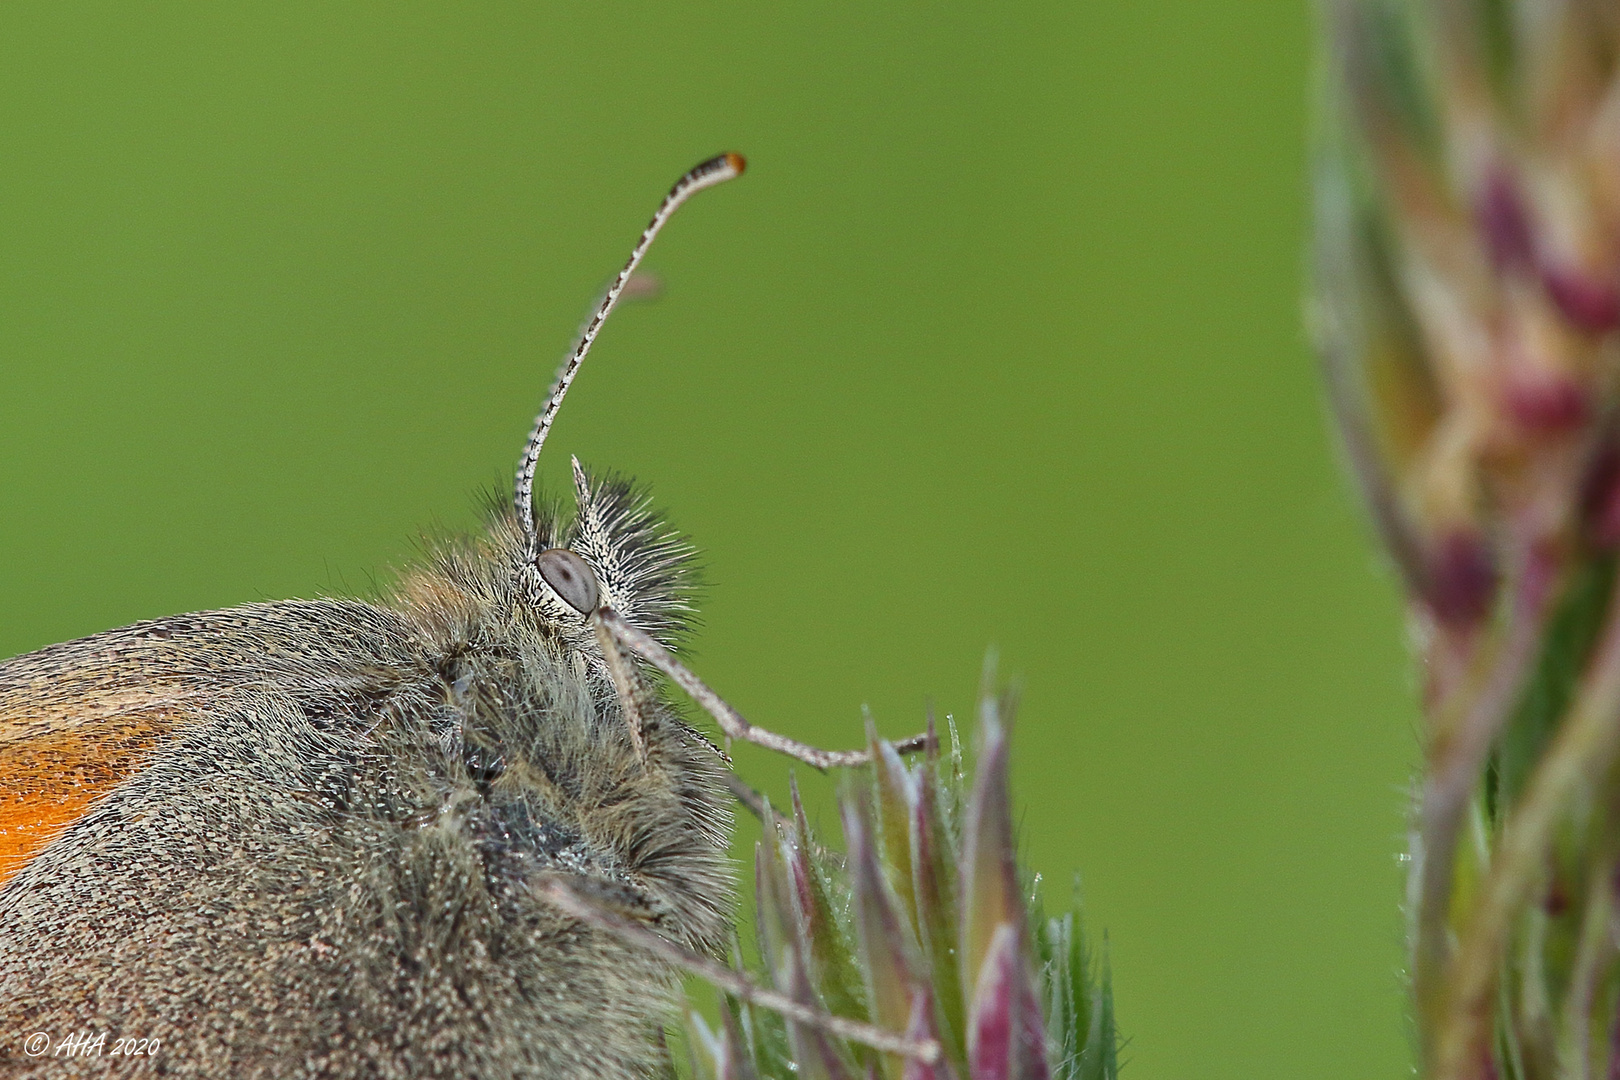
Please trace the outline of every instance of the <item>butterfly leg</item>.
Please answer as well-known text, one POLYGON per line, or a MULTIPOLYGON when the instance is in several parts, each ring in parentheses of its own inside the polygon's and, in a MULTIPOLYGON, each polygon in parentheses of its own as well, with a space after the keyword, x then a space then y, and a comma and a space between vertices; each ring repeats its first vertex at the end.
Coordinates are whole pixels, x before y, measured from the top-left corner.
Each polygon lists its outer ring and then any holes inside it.
MULTIPOLYGON (((642 658, 667 675, 714 718, 724 735, 729 738, 753 743, 821 769, 866 764, 872 758, 868 750, 834 751, 813 747, 751 723, 654 639, 626 621, 613 608, 601 607, 593 616, 620 645, 642 658)), ((922 736, 905 742, 906 747, 915 742, 920 749, 922 736)))
POLYGON ((662 958, 672 965, 700 977, 746 1003, 773 1011, 791 1020, 885 1052, 900 1054, 930 1065, 938 1061, 942 1050, 934 1039, 915 1039, 859 1020, 835 1015, 755 982, 740 971, 692 951, 577 890, 576 882, 559 875, 545 875, 537 882, 539 894, 571 916, 662 958))
MULTIPOLYGON (((862 765, 872 760, 869 750, 833 751, 813 747, 751 723, 652 637, 628 622, 604 601, 594 573, 580 556, 564 548, 553 548, 541 553, 535 562, 540 574, 556 593, 591 622, 600 640, 607 639, 604 650, 617 687, 624 676, 620 694, 627 703, 633 699, 633 685, 619 648, 639 656, 669 677, 713 717, 727 738, 751 742, 821 769, 862 765), (620 666, 614 670, 615 658, 620 666)), ((895 748, 902 752, 920 751, 927 743, 926 732, 898 742, 895 748)))

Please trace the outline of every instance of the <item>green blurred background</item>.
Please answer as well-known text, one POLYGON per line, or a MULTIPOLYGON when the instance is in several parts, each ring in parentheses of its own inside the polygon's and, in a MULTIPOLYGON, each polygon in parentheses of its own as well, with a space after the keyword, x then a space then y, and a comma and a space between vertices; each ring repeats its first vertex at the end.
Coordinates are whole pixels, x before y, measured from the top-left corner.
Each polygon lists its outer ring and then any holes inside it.
MULTIPOLYGON (((1404 1074, 1398 864, 1415 716, 1397 603, 1337 467, 1300 321, 1310 21, 1305 0, 984 5, 129 4, 11 2, 0 20, 0 655, 154 615, 289 595, 368 590, 426 526, 474 524, 478 489, 502 489, 556 361, 668 182, 700 157, 731 147, 750 155, 750 175, 695 202, 651 254, 665 297, 620 312, 575 388, 541 471, 555 487, 571 453, 637 474, 704 548, 711 581, 696 666, 746 713, 801 738, 841 746, 859 740, 863 701, 894 736, 917 728, 927 699, 967 715, 987 645, 1027 685, 1014 772, 1029 857, 1062 899, 1080 871, 1092 927, 1109 931, 1129 1077, 1372 1077, 1404 1074)), ((746 752, 740 767, 780 797, 784 767, 746 752)), ((810 796, 829 823, 831 783, 816 781, 810 796)))

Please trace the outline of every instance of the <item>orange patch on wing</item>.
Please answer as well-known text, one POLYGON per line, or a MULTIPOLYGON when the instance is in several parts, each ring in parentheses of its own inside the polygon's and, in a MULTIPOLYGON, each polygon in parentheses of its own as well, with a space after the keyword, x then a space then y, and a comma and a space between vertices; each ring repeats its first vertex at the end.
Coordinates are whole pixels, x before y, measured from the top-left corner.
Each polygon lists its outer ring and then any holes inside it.
POLYGON ((97 801, 124 780, 141 770, 150 760, 159 738, 174 728, 179 717, 170 712, 158 711, 135 713, 0 744, 0 885, 20 870, 64 830, 90 810, 97 801))

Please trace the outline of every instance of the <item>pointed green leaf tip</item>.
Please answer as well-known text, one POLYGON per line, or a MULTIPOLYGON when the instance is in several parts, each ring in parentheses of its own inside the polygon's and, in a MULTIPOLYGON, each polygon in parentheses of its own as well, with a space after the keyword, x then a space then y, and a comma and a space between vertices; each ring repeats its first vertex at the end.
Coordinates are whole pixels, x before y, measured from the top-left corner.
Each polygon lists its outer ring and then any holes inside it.
POLYGON ((1045 995, 1050 1057, 1054 1076, 1062 1080, 1112 1080, 1117 1074, 1117 1044, 1106 956, 1095 964, 1077 913, 1072 911, 1058 917, 1044 920, 1037 909, 1031 912, 1031 921, 1040 928, 1035 941, 1045 995))
POLYGON ((1008 777, 1008 744, 1001 713, 1005 702, 988 693, 981 702, 980 723, 981 749, 964 830, 960 894, 962 901, 961 965, 964 979, 976 979, 991 948, 992 939, 1003 925, 1011 926, 1021 941, 1024 901, 1018 881, 1008 777))
POLYGON ((784 971, 786 960, 798 945, 789 893, 788 874, 782 862, 777 836, 778 831, 775 817, 767 803, 763 822, 765 836, 755 849, 756 910, 756 942, 759 954, 772 983, 782 988, 783 980, 778 972, 784 971))
POLYGON ((817 846, 811 834, 795 780, 790 785, 794 816, 794 829, 782 839, 781 849, 792 883, 803 956, 807 958, 809 981, 825 1007, 833 1014, 869 1020, 860 968, 847 931, 836 916, 826 869, 812 856, 817 846))
POLYGON ((957 846, 945 818, 945 807, 954 805, 959 796, 953 793, 960 784, 960 774, 939 757, 937 740, 930 744, 917 787, 917 802, 911 820, 911 837, 915 911, 920 946, 925 956, 938 1011, 941 1036, 948 1057, 965 1067, 966 1011, 958 953, 960 937, 956 872, 957 846))
MULTIPOLYGON (((892 744, 879 738, 869 715, 867 721, 868 745, 872 758, 873 788, 878 819, 876 832, 881 842, 879 851, 885 875, 898 900, 900 909, 910 921, 915 908, 910 827, 910 821, 917 797, 918 778, 905 766, 892 744)), ((915 922, 909 928, 916 933, 915 922)))
MULTIPOLYGON (((903 918, 880 869, 875 851, 868 838, 868 822, 861 811, 864 800, 857 797, 844 801, 842 809, 853 884, 852 911, 859 944, 859 958, 871 1007, 871 1019, 880 1026, 892 1031, 903 1031, 911 1020, 912 1003, 917 987, 917 963, 908 922, 903 918)), ((886 1055, 883 1072, 893 1080, 900 1079, 903 1063, 899 1056, 886 1055)))

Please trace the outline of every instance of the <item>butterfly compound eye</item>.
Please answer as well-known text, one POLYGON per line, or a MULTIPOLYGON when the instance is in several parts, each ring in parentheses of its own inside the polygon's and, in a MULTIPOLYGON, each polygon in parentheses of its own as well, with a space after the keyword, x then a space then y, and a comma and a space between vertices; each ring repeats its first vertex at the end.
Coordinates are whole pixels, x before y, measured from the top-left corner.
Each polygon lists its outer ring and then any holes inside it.
POLYGON ((542 578, 559 597, 583 615, 589 615, 598 609, 600 601, 600 589, 595 575, 581 557, 566 548, 552 548, 541 552, 536 558, 536 566, 542 578))

